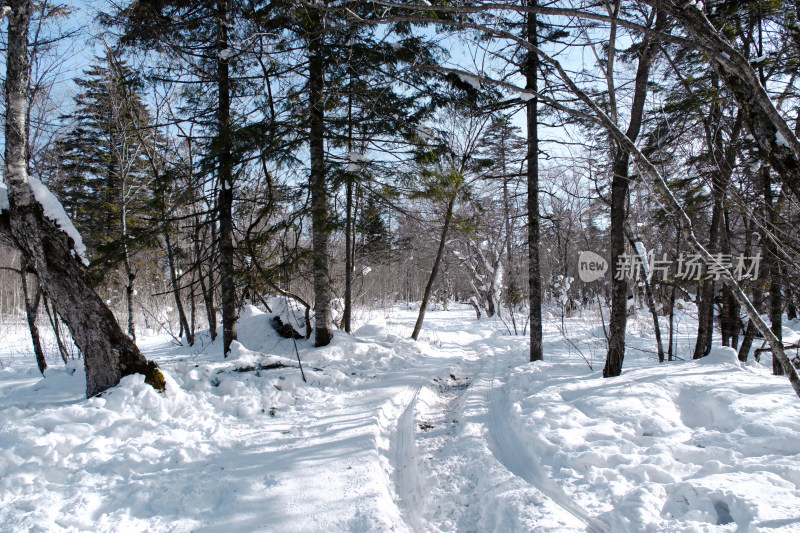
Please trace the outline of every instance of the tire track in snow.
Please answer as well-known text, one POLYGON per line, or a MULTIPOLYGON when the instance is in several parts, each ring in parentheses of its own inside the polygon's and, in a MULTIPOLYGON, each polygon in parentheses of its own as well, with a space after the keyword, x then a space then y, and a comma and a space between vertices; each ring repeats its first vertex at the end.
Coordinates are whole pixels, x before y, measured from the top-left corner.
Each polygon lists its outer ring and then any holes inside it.
POLYGON ((529 452, 524 442, 521 442, 508 418, 502 415, 508 412, 508 403, 500 390, 495 388, 495 383, 500 382, 498 374, 497 363, 498 356, 494 348, 487 344, 492 353, 492 370, 487 391, 488 416, 487 425, 490 443, 490 449, 501 464, 510 472, 536 488, 557 505, 585 524, 588 530, 597 533, 611 533, 608 527, 601 521, 591 516, 580 506, 572 501, 568 495, 544 472, 537 458, 529 452))

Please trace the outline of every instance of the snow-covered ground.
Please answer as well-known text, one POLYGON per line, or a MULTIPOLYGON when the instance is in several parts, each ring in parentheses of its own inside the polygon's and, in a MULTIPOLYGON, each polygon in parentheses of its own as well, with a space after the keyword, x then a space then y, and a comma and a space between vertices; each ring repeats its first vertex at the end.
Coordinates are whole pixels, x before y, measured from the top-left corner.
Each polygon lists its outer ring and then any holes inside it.
MULTIPOLYGON (((196 347, 175 346, 167 336, 143 336, 138 345, 165 370, 169 386, 162 396, 133 375, 101 397, 85 400, 81 364, 65 367, 52 360, 46 378, 41 380, 21 328, 0 339, 0 531, 90 530, 95 531, 561 531, 629 532, 650 531, 800 531, 800 403, 785 378, 771 376, 768 367, 754 362, 742 365, 722 349, 700 362, 657 363, 647 318, 632 319, 625 369, 620 378, 602 379, 602 327, 595 313, 564 319, 547 315, 545 362, 528 364, 526 337, 510 335, 502 322, 475 321, 473 309, 455 305, 448 311, 429 311, 420 343, 409 339, 416 311, 399 306, 387 311, 362 312, 354 337, 337 332, 331 345, 317 350, 309 342, 278 338, 270 326, 271 316, 251 307, 243 310, 234 354, 223 361, 219 344, 200 334, 196 347), (303 382, 296 358, 299 353, 308 383, 303 382)), ((678 355, 684 356, 691 350, 691 319, 682 313, 678 355)))

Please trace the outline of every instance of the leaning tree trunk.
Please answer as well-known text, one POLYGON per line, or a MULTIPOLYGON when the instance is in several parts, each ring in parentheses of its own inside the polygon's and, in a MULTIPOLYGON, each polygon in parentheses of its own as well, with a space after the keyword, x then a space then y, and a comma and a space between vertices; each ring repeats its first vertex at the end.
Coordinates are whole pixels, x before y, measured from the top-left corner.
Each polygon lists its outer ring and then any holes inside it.
POLYGON ((325 346, 331 342, 332 337, 330 309, 331 293, 328 265, 328 239, 330 231, 329 209, 325 173, 324 135, 324 67, 321 47, 323 36, 319 12, 313 9, 310 14, 311 18, 311 34, 308 42, 310 103, 310 182, 311 192, 313 267, 314 275, 315 346, 325 346))
POLYGON ((108 308, 91 288, 86 267, 75 257, 73 240, 44 215, 43 208, 35 199, 28 180, 26 154, 27 150, 26 127, 28 60, 27 48, 30 5, 29 0, 11 0, 8 4, 10 8, 7 47, 5 155, 5 178, 8 188, 10 209, 0 219, 0 231, 18 248, 27 264, 32 266, 46 295, 50 298, 70 329, 75 343, 83 353, 86 375, 87 396, 94 396, 118 384, 124 375, 143 373, 146 382, 160 390, 164 390, 165 382, 156 364, 147 360, 121 328, 108 308))
MULTIPOLYGON (((539 57, 535 52, 529 50, 525 63, 526 89, 534 95, 526 104, 527 130, 527 181, 529 288, 530 361, 543 361, 543 350, 541 278, 539 251, 540 234, 539 219, 539 210, 538 153, 539 149, 538 134, 538 79, 539 57)), ((527 40, 534 48, 538 45, 537 15, 531 11, 527 16, 526 26, 527 40)), ((536 7, 539 0, 530 0, 529 5, 536 7)))
POLYGON ((455 204, 455 195, 450 199, 448 203, 440 240, 433 266, 424 292, 419 313, 412 333, 412 337, 416 342, 420 334, 427 308, 435 281, 438 274, 446 243, 447 236, 452 218, 455 204))

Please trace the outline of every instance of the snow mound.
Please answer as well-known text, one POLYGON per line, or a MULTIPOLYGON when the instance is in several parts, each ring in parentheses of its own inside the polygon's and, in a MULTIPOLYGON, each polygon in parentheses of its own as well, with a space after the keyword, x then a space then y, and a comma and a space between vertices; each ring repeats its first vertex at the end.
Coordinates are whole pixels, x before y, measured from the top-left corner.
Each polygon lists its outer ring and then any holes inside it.
POLYGON ((740 365, 737 352, 736 350, 730 347, 720 346, 712 348, 708 355, 696 361, 701 364, 710 365, 732 364, 738 366, 740 365))
POLYGON ((387 338, 388 334, 388 330, 384 327, 372 324, 367 324, 360 327, 354 332, 355 336, 359 337, 363 337, 379 339, 381 338, 383 339, 387 338))
POLYGON ((294 299, 286 297, 273 297, 270 303, 274 316, 278 316, 283 324, 289 325, 300 334, 305 337, 307 334, 307 329, 305 319, 306 308, 294 299))

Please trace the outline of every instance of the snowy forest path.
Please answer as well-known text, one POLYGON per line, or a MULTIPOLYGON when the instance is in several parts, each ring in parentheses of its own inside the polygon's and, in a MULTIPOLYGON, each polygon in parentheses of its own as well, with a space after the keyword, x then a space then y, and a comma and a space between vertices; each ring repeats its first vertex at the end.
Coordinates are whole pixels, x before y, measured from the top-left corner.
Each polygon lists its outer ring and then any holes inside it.
MULTIPOLYGON (((518 349, 497 350, 497 334, 484 332, 469 343, 438 341, 440 350, 462 350, 462 360, 445 378, 430 376, 405 394, 404 408, 393 425, 391 461, 398 507, 412 531, 460 530, 468 524, 479 524, 486 530, 526 531, 535 528, 547 531, 584 531, 606 533, 609 528, 589 515, 549 478, 535 458, 530 456, 514 431, 504 376, 508 369, 517 366, 524 356, 518 349)), ((512 340, 506 347, 518 348, 525 343, 512 340)))
POLYGON ((487 434, 490 441, 490 448, 496 457, 508 470, 545 494, 549 499, 586 525, 587 530, 596 533, 611 533, 606 525, 588 514, 586 510, 572 500, 544 471, 537 457, 530 453, 531 448, 520 441, 512 426, 511 420, 502 414, 510 412, 508 393, 503 391, 506 386, 498 369, 498 355, 495 349, 489 345, 491 352, 491 376, 487 394, 488 415, 487 420, 487 434))

